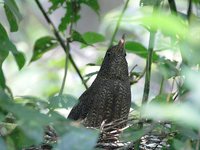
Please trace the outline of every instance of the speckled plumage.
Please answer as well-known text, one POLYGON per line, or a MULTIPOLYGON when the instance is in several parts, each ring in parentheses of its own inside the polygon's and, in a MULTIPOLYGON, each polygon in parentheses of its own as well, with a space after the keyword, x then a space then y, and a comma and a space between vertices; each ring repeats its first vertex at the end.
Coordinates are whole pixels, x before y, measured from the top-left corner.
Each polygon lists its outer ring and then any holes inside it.
POLYGON ((114 121, 114 120, 123 118, 127 119, 131 103, 131 97, 130 84, 128 74, 128 67, 127 62, 125 57, 126 53, 124 49, 124 41, 122 38, 117 45, 112 47, 108 49, 104 58, 102 65, 98 74, 96 78, 90 87, 80 96, 78 104, 73 107, 68 117, 69 118, 75 120, 83 120, 85 126, 92 127, 99 127, 104 120, 107 123, 114 121))

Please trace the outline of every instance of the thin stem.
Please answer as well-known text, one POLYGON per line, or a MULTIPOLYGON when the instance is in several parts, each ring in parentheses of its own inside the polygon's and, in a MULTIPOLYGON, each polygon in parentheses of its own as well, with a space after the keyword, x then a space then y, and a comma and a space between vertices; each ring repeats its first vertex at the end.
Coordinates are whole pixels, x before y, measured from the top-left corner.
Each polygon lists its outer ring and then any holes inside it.
POLYGON ((160 86, 159 95, 162 94, 164 82, 164 78, 162 74, 161 85, 160 86))
POLYGON ((177 15, 177 10, 176 5, 174 0, 168 0, 169 6, 171 11, 177 15))
POLYGON ((145 104, 148 100, 150 88, 150 84, 151 72, 151 68, 152 60, 153 50, 155 39, 155 32, 150 32, 150 37, 149 41, 148 54, 146 62, 146 69, 145 82, 143 96, 142 100, 142 104, 145 104))
POLYGON ((191 15, 192 7, 192 0, 189 0, 188 8, 187 13, 187 18, 189 22, 189 20, 191 15))
POLYGON ((80 72, 80 71, 77 66, 74 60, 73 59, 72 55, 69 52, 69 50, 65 44, 65 43, 57 30, 55 26, 49 17, 46 13, 44 9, 39 1, 40 0, 35 0, 37 5, 42 13, 46 20, 50 26, 55 36, 63 49, 68 56, 70 61, 71 61, 72 64, 79 76, 82 82, 86 89, 88 89, 88 87, 85 82, 80 72))
POLYGON ((109 47, 111 47, 113 43, 115 37, 120 25, 120 23, 125 11, 127 8, 129 1, 130 0, 127 0, 121 13, 117 22, 117 25, 116 26, 113 34, 110 42, 109 47))
MULTIPOLYGON (((67 53, 65 57, 65 67, 64 74, 61 87, 59 94, 60 95, 64 94, 63 93, 64 88, 66 81, 67 74, 68 66, 69 53, 67 53)), ((69 46, 69 42, 67 39, 67 45, 68 49, 70 49, 69 46)))

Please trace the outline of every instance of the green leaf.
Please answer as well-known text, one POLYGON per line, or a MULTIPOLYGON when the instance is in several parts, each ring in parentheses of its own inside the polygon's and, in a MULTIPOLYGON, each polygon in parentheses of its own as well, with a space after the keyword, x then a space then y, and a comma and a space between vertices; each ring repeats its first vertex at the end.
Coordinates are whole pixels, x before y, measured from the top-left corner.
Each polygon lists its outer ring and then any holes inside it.
POLYGON ((71 39, 73 41, 77 41, 82 43, 88 45, 88 44, 84 39, 80 33, 74 30, 72 30, 71 39))
POLYGON ((65 134, 61 138, 59 142, 57 147, 59 150, 63 150, 67 148, 67 149, 74 150, 89 150, 93 150, 96 144, 98 138, 98 134, 97 131, 89 129, 83 128, 73 128, 71 127, 69 131, 65 134))
POLYGON ((64 4, 65 0, 49 0, 52 4, 50 7, 48 12, 51 13, 54 11, 58 8, 60 7, 58 6, 62 6, 64 4))
POLYGON ((42 57, 43 54, 48 51, 53 49, 54 48, 58 46, 58 44, 57 40, 53 37, 49 36, 45 36, 45 37, 40 38, 35 42, 33 51, 33 55, 30 62, 36 61, 37 60, 42 57))
MULTIPOLYGON (((105 37, 102 35, 98 33, 94 32, 87 32, 82 35, 82 36, 85 41, 90 45, 95 44, 93 43, 101 42, 105 41, 105 37)), ((88 46, 84 44, 82 44, 81 48, 82 46, 82 48, 88 46)))
POLYGON ((158 64, 158 68, 160 72, 164 77, 164 78, 168 79, 172 77, 174 77, 180 74, 180 71, 176 68, 177 64, 177 63, 176 61, 172 61, 168 59, 162 58, 161 57, 158 61, 157 66, 158 64))
POLYGON ((81 0, 81 2, 87 5, 91 8, 98 14, 99 14, 100 7, 98 1, 96 0, 81 0))
POLYGON ((10 31, 12 32, 16 32, 18 29, 18 25, 17 20, 14 15, 10 9, 7 5, 4 5, 4 8, 7 18, 8 21, 10 26, 10 31))
POLYGON ((74 23, 78 21, 80 19, 80 15, 78 14, 80 9, 80 2, 78 1, 74 1, 72 2, 66 1, 66 12, 64 16, 61 20, 61 22, 58 28, 60 30, 58 31, 64 32, 67 28, 70 23, 74 23))
POLYGON ((67 109, 72 107, 78 102, 76 98, 71 95, 57 95, 59 96, 54 96, 50 97, 49 102, 50 102, 49 107, 51 109, 61 108, 65 108, 67 109))
POLYGON ((22 15, 20 13, 16 3, 15 4, 15 0, 4 0, 5 4, 6 5, 7 5, 10 10, 11 11, 13 15, 15 15, 19 22, 20 21, 22 20, 22 15))
POLYGON ((1 37, 0 44, 0 54, 3 56, 0 56, 0 64, 4 61, 8 54, 8 50, 9 52, 10 50, 13 55, 16 61, 19 68, 20 70, 23 67, 25 63, 25 59, 23 54, 21 53, 23 52, 19 52, 14 44, 10 41, 6 32, 6 31, 0 23, 0 39, 1 37))
MULTIPOLYGON (((127 41, 125 44, 125 49, 129 50, 128 51, 133 53, 141 57, 146 59, 148 54, 148 52, 146 48, 141 44, 137 42, 131 41, 127 41)), ((153 60, 154 62, 158 60, 159 56, 154 53, 153 54, 153 60)))

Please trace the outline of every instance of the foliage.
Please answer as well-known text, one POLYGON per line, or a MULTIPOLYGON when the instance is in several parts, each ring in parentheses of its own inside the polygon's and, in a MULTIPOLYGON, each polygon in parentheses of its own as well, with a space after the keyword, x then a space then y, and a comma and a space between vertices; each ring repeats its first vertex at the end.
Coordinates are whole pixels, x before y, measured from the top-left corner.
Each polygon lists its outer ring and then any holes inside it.
MULTIPOLYGON (((199 99, 200 95, 199 50, 200 47, 199 38, 200 25, 198 12, 192 11, 188 5, 187 14, 182 14, 172 5, 175 0, 172 0, 167 3, 162 0, 140 0, 140 8, 143 15, 135 16, 131 12, 131 16, 124 16, 120 23, 137 26, 143 28, 146 33, 150 33, 149 44, 146 48, 143 42, 128 35, 125 47, 128 53, 136 55, 142 59, 146 59, 149 64, 150 68, 146 67, 145 71, 147 75, 145 84, 150 83, 151 72, 155 71, 150 69, 152 65, 157 71, 162 80, 156 82, 160 87, 157 96, 148 98, 149 92, 144 90, 144 94, 150 102, 134 108, 134 112, 130 113, 131 118, 133 115, 137 120, 150 119, 150 126, 140 125, 141 122, 129 122, 133 125, 122 134, 122 139, 128 141, 135 142, 143 136, 149 133, 153 130, 161 134, 165 133, 171 149, 177 150, 182 149, 199 149, 200 137, 199 138, 200 131, 199 127, 200 121, 200 104, 199 99), (165 50, 171 53, 179 53, 181 58, 181 62, 162 55, 165 50), (165 49, 158 51, 156 45, 162 45, 165 49), (170 128, 166 128, 161 124, 166 122, 170 124, 170 128), (168 83, 170 90, 164 90, 167 85, 164 83, 168 83), (170 41, 166 49, 167 37, 170 41), (152 56, 149 52, 154 49, 152 56), (172 137, 167 135, 175 133, 172 137), (163 35, 160 38, 159 34, 163 35)), ((22 11, 18 8, 18 1, 14 0, 4 0, 0 6, 4 10, 9 26, 9 32, 0 19, 0 127, 0 135, 0 146, 2 150, 11 149, 21 149, 28 146, 41 144, 43 140, 44 127, 48 125, 53 125, 58 132, 61 139, 54 147, 56 149, 64 149, 67 147, 70 149, 93 149, 96 143, 99 133, 95 130, 87 129, 78 124, 74 128, 74 123, 61 115, 56 111, 59 109, 66 109, 70 108, 76 104, 77 100, 73 95, 59 93, 58 95, 49 95, 49 98, 42 99, 34 96, 26 95, 19 93, 19 96, 14 95, 7 84, 3 64, 11 52, 20 71, 24 67, 27 62, 23 53, 17 49, 16 45, 10 36, 20 28, 24 24, 19 24, 23 17, 22 11)), ((34 45, 32 57, 30 63, 40 60, 44 54, 60 46, 66 51, 65 75, 67 75, 68 67, 68 60, 74 67, 83 83, 87 82, 92 76, 99 72, 94 71, 84 76, 86 79, 82 78, 82 71, 76 66, 76 62, 70 52, 70 45, 74 42, 79 42, 80 48, 83 48, 97 44, 110 42, 106 35, 90 31, 82 33, 76 30, 73 25, 77 23, 82 18, 81 13, 82 6, 86 5, 94 11, 98 18, 100 13, 100 6, 97 0, 81 0, 77 1, 63 0, 49 0, 51 5, 46 13, 46 20, 53 29, 54 36, 50 35, 43 36, 36 40, 34 45), (65 12, 60 21, 57 29, 47 16, 53 13, 61 7, 65 12)), ((197 11, 199 11, 200 0, 188 0, 188 4, 196 7, 197 11)), ((135 75, 136 79, 134 86, 142 78, 144 74, 139 74, 132 69, 130 74, 135 75)), ((116 23, 120 15, 108 19, 111 25, 116 23)), ((121 30, 119 22, 117 23, 116 31, 121 30)), ((121 31, 129 31, 127 27, 121 31)), ((65 76, 62 83, 65 84, 65 76)), ((128 32, 130 35, 135 33, 128 32)), ((120 14, 122 10, 118 10, 120 14)), ((35 1, 40 4, 38 0, 35 1)))

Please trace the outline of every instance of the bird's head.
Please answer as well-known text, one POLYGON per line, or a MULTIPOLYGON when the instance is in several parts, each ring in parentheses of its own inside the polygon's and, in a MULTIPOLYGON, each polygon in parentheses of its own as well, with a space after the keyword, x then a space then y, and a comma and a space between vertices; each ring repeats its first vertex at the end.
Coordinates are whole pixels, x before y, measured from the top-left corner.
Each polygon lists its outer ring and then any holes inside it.
POLYGON ((124 36, 122 36, 122 37, 118 43, 118 44, 109 48, 106 53, 100 70, 99 75, 100 73, 102 77, 103 76, 107 78, 111 78, 116 79, 114 78, 125 80, 123 79, 127 79, 128 75, 128 67, 127 62, 125 56, 126 58, 126 52, 124 48, 125 42, 124 36))

